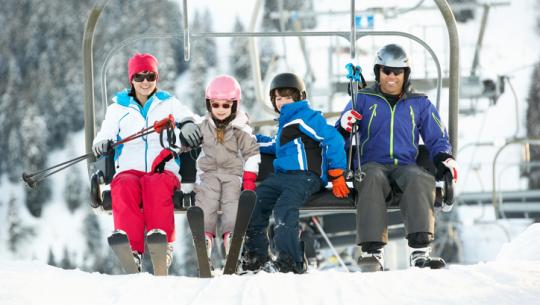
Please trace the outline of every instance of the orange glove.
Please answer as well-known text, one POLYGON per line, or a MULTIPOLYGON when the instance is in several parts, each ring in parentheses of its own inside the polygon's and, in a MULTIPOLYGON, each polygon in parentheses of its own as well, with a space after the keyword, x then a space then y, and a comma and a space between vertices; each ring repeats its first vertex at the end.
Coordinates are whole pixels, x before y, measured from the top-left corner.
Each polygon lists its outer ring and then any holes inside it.
POLYGON ((329 178, 333 185, 333 187, 332 191, 334 195, 335 196, 339 198, 343 198, 347 197, 349 193, 349 189, 346 183, 344 176, 344 171, 341 169, 329 169, 328 174, 329 178))

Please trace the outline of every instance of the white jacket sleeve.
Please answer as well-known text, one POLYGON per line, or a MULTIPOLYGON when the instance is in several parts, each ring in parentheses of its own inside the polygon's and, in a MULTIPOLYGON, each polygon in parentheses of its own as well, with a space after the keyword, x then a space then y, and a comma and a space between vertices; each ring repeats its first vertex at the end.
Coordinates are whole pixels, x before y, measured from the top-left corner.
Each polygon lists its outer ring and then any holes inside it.
POLYGON ((103 140, 116 140, 117 135, 119 131, 119 119, 117 116, 117 111, 113 108, 115 104, 108 106, 105 116, 100 129, 93 141, 93 145, 103 140))

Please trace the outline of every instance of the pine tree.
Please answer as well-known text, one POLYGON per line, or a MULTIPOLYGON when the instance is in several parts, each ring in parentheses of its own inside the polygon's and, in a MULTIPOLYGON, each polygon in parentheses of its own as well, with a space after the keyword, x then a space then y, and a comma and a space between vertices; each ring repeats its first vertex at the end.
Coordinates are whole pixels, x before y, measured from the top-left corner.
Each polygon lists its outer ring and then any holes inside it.
MULTIPOLYGON (((540 64, 537 63, 533 69, 527 102, 528 107, 526 113, 527 117, 526 121, 527 137, 540 137, 540 125, 537 123, 540 122, 540 64)), ((525 174, 529 179, 529 189, 540 189, 540 167, 531 167, 529 171, 525 174)), ((537 145, 530 145, 530 158, 531 162, 536 162, 540 161, 540 147, 537 145)), ((540 36, 540 6, 536 7, 537 14, 536 33, 540 36)))
POLYGON ((68 247, 64 247, 63 253, 63 257, 61 261, 60 262, 59 267, 61 267, 63 269, 75 269, 76 267, 72 261, 70 254, 67 248, 68 247))
POLYGON ((28 241, 31 236, 35 234, 35 230, 31 227, 25 225, 21 220, 19 213, 19 204, 16 198, 12 194, 10 200, 9 198, 7 217, 6 221, 8 228, 8 246, 9 250, 13 253, 17 253, 20 245, 28 241))
MULTIPOLYGON (((205 50, 207 47, 204 40, 194 40, 191 49, 192 54, 190 63, 191 83, 190 97, 193 102, 192 109, 196 114, 203 115, 206 111, 205 96, 204 89, 206 86, 207 71, 208 69, 207 60, 205 57, 205 50)), ((197 11, 194 15, 191 27, 194 32, 199 32, 204 28, 200 13, 197 11)))
POLYGON ((87 270, 95 271, 96 262, 101 262, 103 259, 103 250, 102 243, 103 237, 102 230, 99 223, 96 215, 92 211, 88 210, 88 213, 84 219, 83 224, 83 230, 82 234, 86 239, 85 261, 84 264, 87 270))
MULTIPOLYGON (((45 168, 46 164, 46 154, 48 150, 46 145, 47 133, 47 127, 43 118, 38 113, 37 109, 33 105, 29 105, 27 111, 27 116, 21 123, 21 147, 24 148, 20 157, 22 159, 24 168, 35 170, 45 168)), ((43 203, 47 201, 50 195, 50 187, 45 179, 34 188, 25 190, 26 196, 26 205, 29 211, 34 217, 41 217, 42 207, 43 203)))
POLYGON ((51 266, 57 266, 57 265, 54 254, 51 248, 49 248, 49 251, 47 264, 51 266))
POLYGON ((80 207, 82 203, 87 202, 89 194, 88 193, 87 188, 83 186, 83 182, 81 178, 80 170, 76 167, 72 167, 66 174, 66 182, 64 190, 64 199, 66 203, 69 210, 73 213, 76 209, 80 207))
MULTIPOLYGON (((229 61, 233 76, 237 79, 240 84, 242 91, 242 99, 241 106, 246 112, 250 113, 255 103, 255 95, 252 78, 250 58, 249 57, 249 40, 244 37, 232 37, 230 44, 231 53, 229 61)), ((234 32, 238 33, 246 30, 237 16, 234 26, 233 31, 234 32)))

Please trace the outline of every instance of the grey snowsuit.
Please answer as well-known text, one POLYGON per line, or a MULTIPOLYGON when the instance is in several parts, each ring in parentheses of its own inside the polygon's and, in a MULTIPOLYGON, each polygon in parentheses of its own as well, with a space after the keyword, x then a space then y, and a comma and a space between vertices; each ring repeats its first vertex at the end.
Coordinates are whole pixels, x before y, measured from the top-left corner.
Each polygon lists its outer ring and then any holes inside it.
POLYGON ((202 150, 197 161, 197 182, 194 189, 196 194, 196 205, 202 208, 204 212, 205 231, 216 235, 217 219, 217 212, 222 211, 220 233, 233 232, 238 206, 238 201, 242 186, 243 171, 258 173, 258 167, 260 162, 259 145, 249 125, 248 119, 245 113, 237 110, 236 117, 225 128, 223 145, 216 140, 216 125, 208 113, 200 125, 203 138, 202 150))

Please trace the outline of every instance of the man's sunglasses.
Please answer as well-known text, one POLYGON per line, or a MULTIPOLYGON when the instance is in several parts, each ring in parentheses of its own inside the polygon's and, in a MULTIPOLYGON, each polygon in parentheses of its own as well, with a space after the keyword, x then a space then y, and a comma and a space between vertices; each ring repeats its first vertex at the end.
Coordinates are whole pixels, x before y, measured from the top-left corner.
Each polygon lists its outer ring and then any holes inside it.
POLYGON ((227 104, 211 103, 212 108, 216 108, 214 109, 220 108, 220 107, 224 109, 228 109, 232 107, 232 104, 226 103, 227 104))
POLYGON ((403 68, 389 67, 383 66, 381 70, 385 75, 389 75, 392 73, 396 76, 400 75, 400 74, 404 73, 405 69, 403 68))
POLYGON ((157 74, 152 72, 151 73, 143 74, 136 74, 133 76, 133 80, 136 82, 143 82, 145 79, 151 82, 155 81, 157 78, 157 74))

